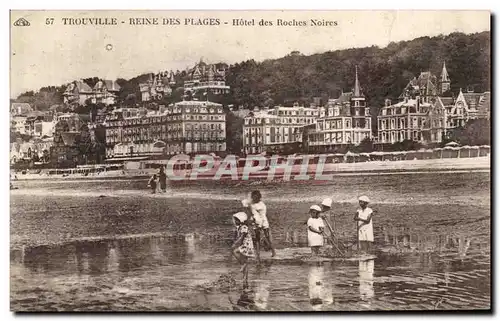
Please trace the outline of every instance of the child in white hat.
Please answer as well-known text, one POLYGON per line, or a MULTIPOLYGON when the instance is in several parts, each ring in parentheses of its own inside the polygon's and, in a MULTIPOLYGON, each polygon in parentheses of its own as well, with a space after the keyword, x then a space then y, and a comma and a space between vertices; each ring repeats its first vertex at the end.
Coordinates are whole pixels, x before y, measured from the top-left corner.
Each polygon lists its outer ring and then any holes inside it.
POLYGON ((365 253, 369 253, 371 249, 371 246, 374 241, 372 220, 373 210, 367 206, 371 202, 367 196, 362 196, 358 198, 360 208, 356 212, 354 219, 357 223, 358 231, 358 238, 360 250, 365 253))
POLYGON ((250 233, 248 225, 249 223, 248 219, 248 215, 244 212, 239 212, 233 215, 233 222, 237 229, 237 238, 231 248, 233 256, 237 259, 241 266, 242 264, 241 272, 243 272, 244 282, 246 282, 248 278, 248 258, 255 256, 255 252, 252 237, 250 233))
POLYGON ((324 229, 324 224, 323 219, 318 216, 321 212, 321 208, 317 205, 311 205, 309 212, 311 216, 307 221, 308 231, 308 244, 311 248, 312 254, 318 256, 320 248, 324 245, 324 235, 323 237, 324 229))

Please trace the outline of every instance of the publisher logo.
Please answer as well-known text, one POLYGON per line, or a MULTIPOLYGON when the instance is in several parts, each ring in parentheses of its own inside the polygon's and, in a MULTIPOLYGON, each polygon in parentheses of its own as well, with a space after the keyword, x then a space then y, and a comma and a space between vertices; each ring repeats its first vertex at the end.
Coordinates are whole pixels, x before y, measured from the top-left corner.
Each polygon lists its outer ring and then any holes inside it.
POLYGON ((24 18, 19 18, 19 19, 15 21, 13 25, 16 26, 30 26, 30 23, 24 18))

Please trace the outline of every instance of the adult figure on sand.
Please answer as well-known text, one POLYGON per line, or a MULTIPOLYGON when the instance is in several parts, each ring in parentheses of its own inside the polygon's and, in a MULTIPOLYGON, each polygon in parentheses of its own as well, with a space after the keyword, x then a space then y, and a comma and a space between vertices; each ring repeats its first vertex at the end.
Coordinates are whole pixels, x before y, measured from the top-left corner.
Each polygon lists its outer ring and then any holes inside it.
POLYGON ((159 183, 161 192, 165 193, 166 191, 166 183, 167 179, 165 171, 164 166, 161 166, 159 172, 158 176, 159 178, 159 183))
POLYGON ((374 241, 372 216, 373 216, 374 211, 367 205, 371 202, 367 196, 362 196, 358 198, 360 208, 355 212, 354 221, 356 221, 357 225, 358 250, 366 254, 370 252, 372 245, 374 241))
POLYGON ((265 234, 264 235, 264 240, 269 248, 272 252, 272 256, 274 257, 276 253, 271 240, 270 229, 268 220, 267 215, 267 208, 265 204, 262 200, 262 195, 260 191, 256 190, 251 192, 250 201, 244 200, 242 202, 244 206, 249 208, 250 215, 255 224, 256 248, 256 253, 257 259, 260 263, 260 247, 261 233, 265 234))

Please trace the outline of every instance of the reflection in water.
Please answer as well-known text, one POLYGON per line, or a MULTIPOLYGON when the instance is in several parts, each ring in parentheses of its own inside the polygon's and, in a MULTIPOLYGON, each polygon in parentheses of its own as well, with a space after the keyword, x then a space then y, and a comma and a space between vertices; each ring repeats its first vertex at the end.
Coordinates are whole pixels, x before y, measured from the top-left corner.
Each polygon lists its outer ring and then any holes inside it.
POLYGON ((371 260, 359 261, 359 291, 361 300, 368 302, 370 305, 371 300, 374 296, 374 290, 373 286, 374 282, 374 259, 371 260))
MULTIPOLYGON (((402 249, 408 249, 420 251, 451 252, 457 252, 460 258, 464 259, 471 245, 471 237, 463 236, 458 237, 451 234, 442 234, 436 235, 420 232, 412 233, 411 229, 407 227, 382 227, 382 235, 380 241, 382 242, 382 246, 391 248, 402 249)), ((479 242, 476 242, 478 247, 480 246, 479 242)))
POLYGON ((116 243, 114 241, 108 253, 108 272, 117 272, 119 269, 119 267, 120 253, 116 243))
MULTIPOLYGON (((375 260, 336 264, 332 272, 329 265, 293 265, 274 264, 261 266, 252 277, 251 286, 236 294, 229 289, 232 306, 240 310, 286 310, 305 299, 305 304, 315 310, 327 310, 335 308, 333 294, 338 304, 346 303, 345 308, 358 309, 357 303, 349 306, 349 302, 361 302, 367 308, 380 308, 387 304, 404 307, 427 301, 431 302, 430 307, 443 296, 442 304, 459 308, 482 308, 489 305, 489 257, 478 252, 475 239, 447 237, 443 235, 438 243, 456 245, 459 248, 447 253, 426 253, 402 255, 377 254, 377 285, 374 278, 375 260), (359 279, 359 288, 352 284, 359 279), (310 292, 306 293, 306 281, 310 292), (377 297, 373 287, 377 286, 377 297), (306 272, 309 280, 304 280, 306 272)), ((37 287, 52 295, 38 300, 53 305, 56 297, 60 297, 68 303, 91 304, 84 300, 94 300, 96 293, 87 291, 100 291, 99 295, 109 296, 109 303, 118 300, 122 306, 133 306, 128 299, 115 289, 140 289, 133 298, 144 305, 133 304, 140 309, 156 300, 155 308, 174 307, 189 303, 199 291, 194 285, 227 271, 228 265, 224 257, 227 247, 200 242, 200 238, 182 235, 182 237, 137 237, 90 241, 74 241, 66 244, 31 247, 12 251, 11 258, 16 276, 13 294, 18 308, 33 287, 37 287), (67 292, 82 293, 85 298, 61 295, 60 288, 67 292), (96 284, 88 290, 80 284, 96 284), (153 296, 143 295, 142 289, 150 291, 153 296), (16 269, 21 263, 26 269, 16 269)), ((424 234, 416 238, 412 233, 407 242, 427 241, 424 234)), ((216 290, 214 294, 214 299, 220 300, 220 294, 216 290)), ((386 237, 391 243, 393 238, 389 232, 386 237)))
POLYGON ((254 310, 256 306, 255 303, 255 293, 253 292, 248 288, 244 288, 236 304, 237 306, 234 307, 235 310, 254 310))
POLYGON ((328 282, 325 278, 325 269, 324 265, 319 265, 315 266, 311 266, 309 269, 308 281, 309 283, 309 294, 310 302, 314 310, 321 310, 325 306, 333 303, 333 298, 331 289, 328 282))
POLYGON ((256 288, 255 289, 255 304, 258 309, 264 310, 267 308, 270 291, 270 288, 271 284, 270 280, 260 280, 257 284, 256 288))
POLYGON ((13 258, 33 272, 37 273, 58 272, 97 275, 109 272, 125 272, 149 266, 168 264, 183 264, 194 258, 197 251, 194 237, 186 237, 172 238, 150 237, 137 237, 126 239, 117 239, 89 241, 74 241, 70 243, 55 245, 46 245, 22 248, 13 254, 13 258))

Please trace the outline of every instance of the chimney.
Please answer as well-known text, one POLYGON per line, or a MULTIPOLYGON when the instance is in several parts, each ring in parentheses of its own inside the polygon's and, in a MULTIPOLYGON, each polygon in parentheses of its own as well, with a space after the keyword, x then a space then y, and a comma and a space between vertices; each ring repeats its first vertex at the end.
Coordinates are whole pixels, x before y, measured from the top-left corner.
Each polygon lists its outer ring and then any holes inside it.
POLYGON ((385 99, 385 106, 387 107, 391 105, 391 100, 389 99, 385 99))

